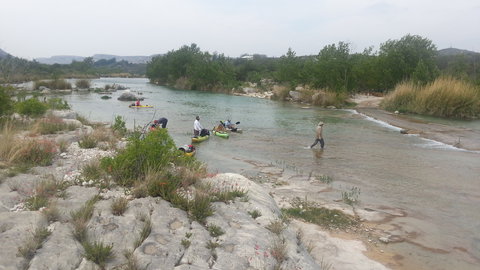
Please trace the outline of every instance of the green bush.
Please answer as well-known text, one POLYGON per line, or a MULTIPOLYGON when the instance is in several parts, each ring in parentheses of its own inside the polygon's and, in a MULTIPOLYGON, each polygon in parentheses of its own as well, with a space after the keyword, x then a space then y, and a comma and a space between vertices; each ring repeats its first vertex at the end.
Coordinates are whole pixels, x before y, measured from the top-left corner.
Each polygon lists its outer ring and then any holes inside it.
POLYGON ((47 110, 48 106, 35 98, 31 98, 24 101, 18 102, 15 105, 15 111, 19 113, 20 114, 34 117, 43 115, 47 110))
POLYGON ((188 159, 178 151, 173 140, 169 135, 166 129, 160 129, 148 133, 144 139, 136 137, 131 137, 129 142, 126 148, 118 153, 117 157, 106 157, 101 160, 102 168, 112 175, 114 181, 119 184, 125 186, 132 186, 136 179, 144 180, 148 171, 162 171, 167 170, 171 163, 178 165, 182 165, 188 163, 188 159))
POLYGON ((112 127, 112 129, 116 134, 117 132, 120 136, 124 136, 127 132, 126 124, 122 117, 120 116, 116 116, 115 119, 115 121, 112 127))

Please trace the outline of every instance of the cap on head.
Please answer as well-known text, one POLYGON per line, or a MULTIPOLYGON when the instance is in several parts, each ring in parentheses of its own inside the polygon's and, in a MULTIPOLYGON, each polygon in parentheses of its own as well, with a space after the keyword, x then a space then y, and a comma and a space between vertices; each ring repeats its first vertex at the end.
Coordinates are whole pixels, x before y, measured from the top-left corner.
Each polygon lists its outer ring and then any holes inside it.
POLYGON ((318 124, 318 126, 323 126, 324 124, 321 120, 318 124))
POLYGON ((200 120, 200 117, 198 116, 196 116, 196 120, 200 120))

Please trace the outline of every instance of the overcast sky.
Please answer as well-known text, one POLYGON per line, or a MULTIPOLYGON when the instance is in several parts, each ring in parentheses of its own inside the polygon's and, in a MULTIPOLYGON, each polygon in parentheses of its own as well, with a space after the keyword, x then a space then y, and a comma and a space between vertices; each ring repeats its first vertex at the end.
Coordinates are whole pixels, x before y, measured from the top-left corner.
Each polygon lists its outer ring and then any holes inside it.
POLYGON ((352 50, 356 52, 373 45, 376 51, 382 43, 390 39, 397 40, 409 33, 431 39, 438 49, 452 47, 480 52, 480 0, 283 0, 68 0, 0 0, 0 48, 15 56, 29 59, 59 55, 91 56, 95 54, 136 55, 150 55, 178 49, 183 45, 197 44, 202 51, 216 52, 235 57, 245 53, 256 53, 271 56, 282 56, 291 48, 299 55, 317 54, 324 46, 342 41, 351 43, 352 50))

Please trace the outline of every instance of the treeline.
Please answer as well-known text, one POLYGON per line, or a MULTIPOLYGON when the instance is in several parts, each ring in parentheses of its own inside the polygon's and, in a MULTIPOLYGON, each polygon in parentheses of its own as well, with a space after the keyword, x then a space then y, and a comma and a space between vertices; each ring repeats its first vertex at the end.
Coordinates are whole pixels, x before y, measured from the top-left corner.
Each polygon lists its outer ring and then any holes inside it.
POLYGON ((262 79, 270 79, 278 83, 293 87, 301 85, 338 92, 372 91, 383 92, 391 89, 400 82, 410 80, 419 84, 424 84, 432 81, 440 75, 447 75, 470 80, 478 84, 480 80, 476 75, 476 61, 480 58, 479 53, 463 57, 444 55, 438 54, 437 48, 429 39, 416 35, 407 35, 398 40, 389 40, 381 44, 378 51, 374 51, 372 47, 366 49, 361 53, 353 53, 349 43, 342 42, 325 46, 317 55, 307 56, 297 56, 293 49, 288 49, 286 54, 278 58, 269 58, 259 55, 255 55, 249 59, 239 58, 228 58, 222 54, 203 52, 195 43, 153 58, 147 65, 147 77, 154 83, 186 89, 230 91, 234 87, 239 86, 244 82, 258 82, 262 79))
POLYGON ((31 61, 9 55, 0 59, 0 83, 10 83, 27 81, 32 80, 47 79, 70 78, 87 78, 105 76, 123 76, 140 77, 145 75, 146 68, 146 64, 133 64, 126 61, 118 61, 114 58, 107 60, 102 59, 95 62, 92 57, 86 58, 82 61, 74 61, 70 64, 56 64, 50 65, 46 64, 42 64, 36 61, 31 61))

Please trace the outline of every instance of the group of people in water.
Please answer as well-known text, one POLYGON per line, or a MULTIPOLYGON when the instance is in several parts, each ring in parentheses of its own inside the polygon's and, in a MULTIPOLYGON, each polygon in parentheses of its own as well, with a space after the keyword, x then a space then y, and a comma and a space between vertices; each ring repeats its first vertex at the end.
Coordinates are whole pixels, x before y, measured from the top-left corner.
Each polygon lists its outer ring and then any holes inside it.
MULTIPOLYGON (((197 114, 194 121, 193 128, 194 137, 210 135, 209 130, 203 127, 200 122, 200 118, 197 114)), ((316 127, 316 134, 314 143, 309 147, 312 148, 319 143, 321 148, 323 149, 325 144, 322 133, 323 133, 323 128, 324 124, 321 120, 316 127)), ((233 131, 237 131, 237 127, 234 123, 229 120, 219 122, 221 123, 214 127, 214 131, 219 132, 224 132, 228 130, 233 131)), ((150 126, 151 130, 161 127, 162 128, 166 128, 168 122, 168 118, 162 117, 153 122, 150 126)), ((191 149, 194 147, 189 147, 187 148, 191 149)))

